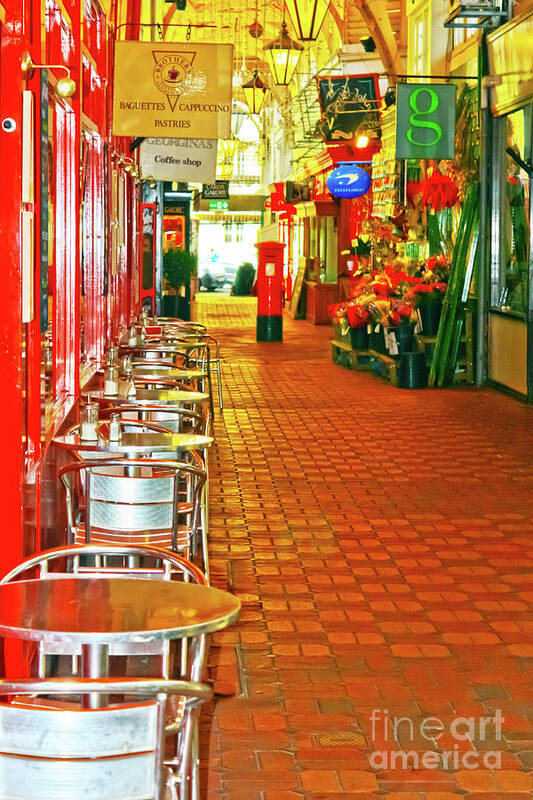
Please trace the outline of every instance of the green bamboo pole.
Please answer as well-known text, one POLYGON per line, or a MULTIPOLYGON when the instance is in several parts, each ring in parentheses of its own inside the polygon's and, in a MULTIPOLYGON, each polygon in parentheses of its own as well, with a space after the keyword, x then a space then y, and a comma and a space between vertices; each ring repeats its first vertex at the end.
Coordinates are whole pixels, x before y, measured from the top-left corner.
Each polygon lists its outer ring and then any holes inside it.
POLYGON ((450 370, 450 363, 453 352, 453 343, 457 336, 457 321, 459 304, 462 296, 472 233, 474 228, 479 191, 479 184, 476 182, 469 187, 461 216, 450 272, 450 276, 444 300, 442 313, 430 371, 429 386, 443 385, 450 370))

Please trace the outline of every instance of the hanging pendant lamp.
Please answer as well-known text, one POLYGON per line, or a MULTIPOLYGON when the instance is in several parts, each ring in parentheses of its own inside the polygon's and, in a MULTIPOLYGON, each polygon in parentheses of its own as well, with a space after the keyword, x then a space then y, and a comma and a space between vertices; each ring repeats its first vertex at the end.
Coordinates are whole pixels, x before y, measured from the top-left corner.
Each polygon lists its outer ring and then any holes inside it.
POLYGON ((303 46, 289 37, 285 21, 283 21, 282 28, 278 37, 265 45, 264 50, 267 57, 272 74, 277 85, 288 85, 290 82, 303 50, 303 46))
POLYGON ((288 9, 300 40, 307 41, 313 41, 317 39, 319 33, 324 19, 329 7, 329 0, 285 0, 288 9))
POLYGON ((258 114, 262 107, 265 97, 266 91, 268 87, 264 83, 259 76, 256 69, 251 80, 248 81, 242 85, 245 99, 251 114, 258 114))

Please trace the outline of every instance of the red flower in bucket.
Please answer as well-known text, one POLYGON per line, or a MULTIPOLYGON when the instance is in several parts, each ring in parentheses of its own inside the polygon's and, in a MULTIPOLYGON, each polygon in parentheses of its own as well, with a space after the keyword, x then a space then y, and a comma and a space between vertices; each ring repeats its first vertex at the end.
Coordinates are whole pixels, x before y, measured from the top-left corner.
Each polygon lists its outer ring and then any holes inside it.
POLYGON ((423 204, 430 207, 434 212, 442 210, 444 208, 451 208, 457 203, 459 191, 458 188, 452 179, 446 175, 442 175, 435 170, 431 176, 424 182, 423 197, 423 204))

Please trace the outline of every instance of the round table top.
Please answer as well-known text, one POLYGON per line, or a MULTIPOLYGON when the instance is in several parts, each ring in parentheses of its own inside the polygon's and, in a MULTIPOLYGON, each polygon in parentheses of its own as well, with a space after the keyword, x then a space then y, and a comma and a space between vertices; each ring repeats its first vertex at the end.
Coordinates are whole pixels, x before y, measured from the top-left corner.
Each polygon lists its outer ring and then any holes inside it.
POLYGON ((75 644, 111 644, 117 642, 136 642, 157 641, 212 632, 223 628, 235 621, 240 611, 240 601, 231 594, 215 588, 174 581, 100 577, 73 578, 59 576, 36 580, 17 581, 0 586, 0 632, 5 636, 29 640, 75 644))
POLYGON ((150 405, 180 405, 197 404, 208 400, 209 396, 207 393, 184 390, 150 389, 136 388, 136 395, 127 395, 127 386, 121 387, 118 395, 114 396, 105 394, 103 390, 90 391, 90 398, 95 401, 108 401, 113 404, 150 405))
POLYGON ((160 366, 152 367, 151 366, 133 366, 133 375, 134 379, 148 380, 153 379, 154 381, 158 378, 177 381, 184 380, 190 380, 199 379, 208 375, 205 371, 194 369, 177 369, 179 368, 166 369, 160 366))
POLYGON ((208 436, 186 433, 175 433, 171 434, 152 432, 123 432, 120 441, 113 441, 101 436, 96 440, 90 441, 81 439, 80 434, 72 434, 54 437, 53 442, 62 448, 73 451, 92 451, 116 453, 140 453, 182 451, 201 449, 208 447, 213 443, 214 439, 208 436))

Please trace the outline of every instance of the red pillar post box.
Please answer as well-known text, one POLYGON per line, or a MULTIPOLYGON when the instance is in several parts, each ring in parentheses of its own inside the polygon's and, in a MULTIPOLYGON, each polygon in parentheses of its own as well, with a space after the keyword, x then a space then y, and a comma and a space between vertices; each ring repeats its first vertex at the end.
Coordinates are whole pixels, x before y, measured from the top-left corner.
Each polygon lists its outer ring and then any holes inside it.
POLYGON ((276 241, 258 242, 258 264, 257 283, 258 311, 256 337, 257 341, 272 342, 281 342, 283 337, 282 326, 282 296, 283 274, 283 253, 285 245, 276 241))

